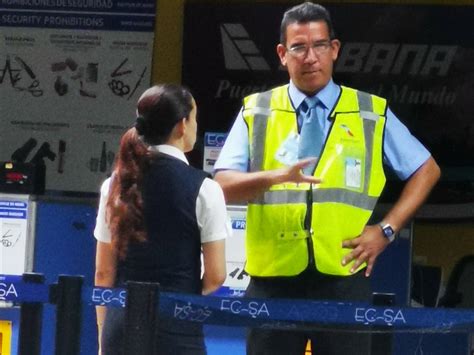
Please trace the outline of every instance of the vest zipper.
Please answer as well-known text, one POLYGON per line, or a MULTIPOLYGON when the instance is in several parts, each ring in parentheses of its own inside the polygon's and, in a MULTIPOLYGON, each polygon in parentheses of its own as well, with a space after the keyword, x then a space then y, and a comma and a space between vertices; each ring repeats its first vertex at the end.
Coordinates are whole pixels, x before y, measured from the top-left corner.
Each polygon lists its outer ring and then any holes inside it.
POLYGON ((314 265, 315 256, 314 255, 313 242, 312 238, 313 234, 313 230, 311 225, 312 217, 312 205, 313 201, 312 196, 313 196, 312 191, 312 185, 310 185, 310 189, 307 192, 307 212, 305 216, 304 227, 308 234, 307 242, 308 252, 308 266, 310 265, 314 265))
MULTIPOLYGON (((312 216, 313 194, 313 186, 311 183, 310 188, 307 192, 307 212, 305 216, 304 227, 308 234, 307 244, 308 248, 308 265, 314 265, 316 268, 315 259, 315 255, 313 246, 313 242, 312 238, 314 234, 314 230, 312 228, 312 216)), ((320 151, 320 156, 322 155, 326 144, 332 131, 334 120, 331 121, 328 133, 326 136, 320 151)), ((312 172, 313 176, 319 164, 320 160, 319 158, 312 172)), ((335 105, 336 106, 339 100, 339 98, 335 105)))

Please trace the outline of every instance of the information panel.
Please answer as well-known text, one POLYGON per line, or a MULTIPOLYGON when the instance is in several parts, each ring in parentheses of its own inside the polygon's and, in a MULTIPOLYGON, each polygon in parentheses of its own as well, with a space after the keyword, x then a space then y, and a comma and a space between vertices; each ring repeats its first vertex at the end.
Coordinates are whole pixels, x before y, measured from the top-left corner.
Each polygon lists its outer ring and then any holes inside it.
POLYGON ((46 165, 46 190, 97 192, 101 182, 111 170, 120 137, 135 119, 135 105, 139 96, 150 83, 156 0, 146 0, 130 2, 115 0, 91 1, 73 1, 52 0, 48 1, 1 1, 0 6, 0 139, 0 161, 44 161, 46 165))
POLYGON ((29 200, 28 195, 0 195, 0 274, 20 275, 27 271, 31 271, 32 261, 33 235, 29 229, 30 219, 34 219, 34 215, 33 202, 29 200))

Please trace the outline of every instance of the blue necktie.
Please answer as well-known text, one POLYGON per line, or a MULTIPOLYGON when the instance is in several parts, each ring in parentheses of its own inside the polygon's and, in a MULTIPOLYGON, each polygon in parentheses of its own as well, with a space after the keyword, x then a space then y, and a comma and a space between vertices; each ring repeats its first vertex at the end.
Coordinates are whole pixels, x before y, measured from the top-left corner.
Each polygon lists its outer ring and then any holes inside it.
MULTIPOLYGON (((302 122, 298 154, 298 159, 302 159, 310 157, 319 157, 320 155, 323 143, 323 129, 320 121, 323 117, 323 112, 319 98, 315 97, 307 97, 300 106, 300 117, 302 118, 302 122)), ((316 164, 315 163, 309 165, 303 169, 303 173, 307 175, 312 175, 316 164)))

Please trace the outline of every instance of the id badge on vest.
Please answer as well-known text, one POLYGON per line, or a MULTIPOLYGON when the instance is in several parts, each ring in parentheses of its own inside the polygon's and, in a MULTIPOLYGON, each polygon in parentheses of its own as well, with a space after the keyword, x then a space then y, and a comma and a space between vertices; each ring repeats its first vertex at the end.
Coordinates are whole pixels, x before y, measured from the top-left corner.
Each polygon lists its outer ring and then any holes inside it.
POLYGON ((346 187, 359 189, 361 187, 362 169, 361 160, 354 158, 345 158, 345 183, 346 187))

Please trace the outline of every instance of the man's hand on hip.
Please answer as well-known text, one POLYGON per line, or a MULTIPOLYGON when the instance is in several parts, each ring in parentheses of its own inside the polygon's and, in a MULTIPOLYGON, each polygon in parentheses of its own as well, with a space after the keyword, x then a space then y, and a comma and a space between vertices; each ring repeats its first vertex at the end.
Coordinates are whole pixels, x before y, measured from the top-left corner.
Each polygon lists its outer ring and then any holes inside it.
POLYGON ((342 265, 346 265, 351 262, 355 261, 350 270, 352 274, 365 262, 368 264, 365 272, 366 277, 370 276, 377 257, 386 247, 389 243, 389 240, 383 236, 381 229, 378 225, 367 225, 364 229, 361 235, 356 238, 343 241, 342 246, 344 248, 352 249, 353 250, 342 258, 342 265))

